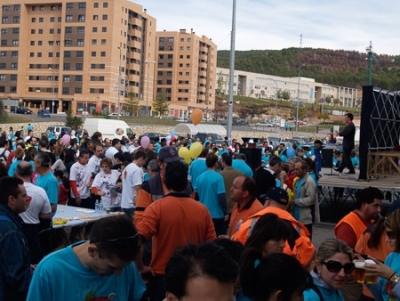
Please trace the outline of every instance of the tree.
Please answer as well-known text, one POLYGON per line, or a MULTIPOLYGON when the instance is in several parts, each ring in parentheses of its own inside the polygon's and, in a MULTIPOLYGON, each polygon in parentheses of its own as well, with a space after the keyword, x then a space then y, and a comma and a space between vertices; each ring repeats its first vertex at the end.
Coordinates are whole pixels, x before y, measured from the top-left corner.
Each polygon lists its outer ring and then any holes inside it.
POLYGON ((254 89, 251 89, 250 94, 247 96, 250 97, 253 93, 254 95, 254 89))
POLYGON ((279 94, 281 94, 281 98, 285 100, 290 100, 291 96, 290 91, 288 90, 284 90, 286 91, 283 91, 279 94))
POLYGON ((221 71, 218 75, 217 85, 218 93, 219 94, 221 94, 221 92, 223 85, 224 79, 222 75, 222 73, 221 71))
POLYGON ((71 127, 71 128, 76 130, 77 129, 81 126, 83 125, 83 121, 81 117, 75 116, 72 113, 71 109, 68 109, 67 113, 66 114, 66 119, 65 126, 71 127))
POLYGON ((328 95, 325 99, 325 102, 328 104, 330 104, 332 100, 333 99, 329 96, 328 95))
POLYGON ((277 92, 276 90, 276 99, 280 100, 281 98, 282 100, 281 90, 280 88, 277 92))
POLYGON ((337 106, 341 103, 340 102, 339 99, 335 98, 333 101, 334 105, 337 106))
POLYGON ((153 104, 152 106, 154 111, 157 112, 158 116, 162 116, 168 111, 168 107, 169 105, 163 92, 158 92, 156 98, 153 102, 153 104))
POLYGON ((262 98, 266 97, 265 96, 265 90, 262 90, 260 91, 261 97, 262 98))
POLYGON ((1 98, 0 101, 0 122, 3 123, 7 122, 8 116, 8 115, 4 108, 3 100, 1 98))
POLYGON ((124 103, 128 112, 129 112, 131 116, 138 116, 139 105, 139 101, 137 97, 135 92, 131 91, 127 94, 127 98, 125 98, 124 103))

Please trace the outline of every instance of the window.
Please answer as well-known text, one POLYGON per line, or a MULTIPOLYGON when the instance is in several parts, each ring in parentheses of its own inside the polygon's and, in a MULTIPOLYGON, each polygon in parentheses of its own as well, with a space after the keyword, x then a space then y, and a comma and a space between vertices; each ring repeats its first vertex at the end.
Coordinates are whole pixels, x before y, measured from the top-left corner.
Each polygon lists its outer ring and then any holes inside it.
POLYGON ((18 69, 18 63, 11 63, 11 69, 15 70, 18 69))
POLYGON ((107 32, 107 27, 102 27, 102 32, 107 32))
POLYGON ((92 45, 97 45, 97 39, 92 39, 92 45))
POLYGON ((38 32, 38 34, 43 34, 43 29, 39 29, 38 32))
POLYGON ((75 94, 82 94, 82 88, 78 87, 75 87, 75 94))
POLYGON ((106 52, 102 51, 101 53, 101 57, 106 57, 106 52))
POLYGON ((187 41, 190 42, 191 42, 191 38, 188 38, 187 41))
POLYGON ((18 51, 12 51, 12 53, 11 57, 14 58, 18 58, 18 51))
POLYGON ((108 2, 104 2, 103 4, 103 8, 108 8, 108 2))
POLYGON ((77 46, 83 47, 84 45, 84 40, 82 39, 78 39, 77 42, 77 46))
POLYGON ((62 90, 62 94, 69 94, 69 87, 63 87, 62 90))
POLYGON ((2 23, 5 24, 9 23, 8 22, 8 17, 3 17, 2 19, 2 23))
POLYGON ((6 63, 0 63, 0 69, 6 69, 6 63))
POLYGON ((105 79, 105 77, 103 76, 99 76, 99 81, 104 81, 105 79))
POLYGON ((41 64, 37 64, 36 67, 37 69, 41 69, 41 64))
POLYGON ((190 55, 186 55, 188 56, 185 58, 190 59, 190 55))
POLYGON ((164 42, 165 41, 164 37, 160 37, 159 40, 159 42, 164 42))
POLYGON ((94 51, 92 51, 91 54, 92 57, 96 57, 96 52, 94 51))
POLYGON ((39 20, 40 23, 43 23, 44 22, 44 18, 42 17, 40 17, 39 20))
POLYGON ((68 10, 72 10, 73 8, 73 3, 67 3, 66 6, 67 11, 68 10))
POLYGON ((49 32, 50 34, 54 34, 54 29, 50 29, 49 32))
POLYGON ((16 93, 16 86, 11 86, 10 89, 10 93, 16 93))
POLYGON ((187 46, 187 50, 191 50, 191 46, 187 46))
POLYGON ((98 20, 98 15, 93 15, 93 20, 98 20))
POLYGON ((50 17, 50 22, 55 22, 55 17, 50 17))
POLYGON ((57 34, 61 34, 61 28, 58 28, 57 30, 57 34))
POLYGON ((30 52, 30 57, 34 57, 34 52, 30 52))
POLYGON ((62 17, 58 17, 57 19, 59 23, 60 22, 62 21, 62 17))
POLYGON ((76 75, 75 78, 75 82, 82 82, 83 77, 81 76, 83 75, 76 75))
POLYGON ((20 21, 20 17, 18 16, 14 16, 13 19, 13 23, 19 23, 20 21))
POLYGON ((72 46, 72 41, 70 40, 66 40, 65 39, 64 46, 72 46))
POLYGON ((96 69, 96 64, 91 64, 91 69, 96 69))
POLYGON ((40 11, 44 11, 44 9, 45 11, 44 6, 40 6, 40 11))
POLYGON ((17 75, 15 74, 11 74, 10 80, 12 81, 16 81, 17 79, 17 75))
POLYGON ((56 52, 56 57, 59 58, 60 56, 60 52, 56 52))
POLYGON ((85 15, 79 15, 78 18, 78 22, 85 22, 85 15))
POLYGON ((95 89, 94 88, 90 88, 90 94, 94 94, 95 93, 95 89))
POLYGON ((1 46, 7 46, 7 40, 1 40, 1 46))
POLYGON ((1 34, 3 35, 7 35, 8 33, 8 29, 1 29, 1 34))
POLYGON ((169 37, 168 40, 168 42, 171 42, 169 43, 174 42, 174 38, 173 37, 169 37))
POLYGON ((34 64, 29 64, 29 68, 32 69, 34 69, 34 67, 35 69, 34 64))
POLYGON ((63 78, 63 82, 70 82, 70 76, 68 75, 64 75, 63 78))
POLYGON ((183 42, 184 42, 184 38, 180 38, 180 41, 183 42))
POLYGON ((1 59, 2 58, 6 58, 7 56, 7 52, 5 51, 1 51, 0 54, 1 59))
POLYGON ((81 63, 76 63, 75 68, 77 70, 83 70, 83 64, 81 63))
POLYGON ((38 52, 37 55, 37 57, 42 57, 42 52, 38 52))
POLYGON ((13 34, 19 34, 19 28, 13 28, 12 31, 13 34))
POLYGON ((73 20, 73 16, 71 15, 67 15, 66 18, 66 22, 72 22, 73 20))
POLYGON ((49 46, 53 46, 54 45, 54 41, 49 41, 49 46))
POLYGON ((64 63, 63 68, 65 70, 70 70, 70 63, 64 63))
POLYGON ((53 57, 53 52, 49 52, 48 55, 48 57, 53 57))
POLYGON ((93 27, 92 30, 92 32, 97 32, 97 27, 93 27))
POLYGON ((159 46, 159 51, 163 51, 164 50, 164 46, 159 46))
POLYGON ((35 45, 35 41, 30 41, 30 45, 33 46, 35 45))
POLYGON ((99 89, 99 94, 104 94, 104 89, 102 88, 99 89))
POLYGON ((180 50, 184 50, 184 46, 180 46, 180 50))
POLYGON ((0 76, 0 81, 5 81, 6 79, 6 75, 2 74, 0 76))
POLYGON ((55 5, 51 5, 51 11, 52 11, 56 10, 56 6, 55 5))
POLYGON ((8 12, 9 10, 9 6, 6 6, 6 5, 2 7, 2 11, 4 12, 8 12))
POLYGON ((106 45, 106 39, 102 39, 101 41, 101 45, 106 45))
POLYGON ((77 51, 76 53, 76 57, 79 58, 83 58, 83 51, 77 51))
POLYGON ((70 58, 71 56, 71 51, 64 51, 64 58, 70 58))
POLYGON ((102 20, 108 20, 108 15, 102 15, 102 20))
POLYGON ((94 76, 90 76, 90 81, 96 81, 96 77, 94 76))
POLYGON ((79 9, 85 9, 86 7, 86 3, 84 2, 80 2, 79 5, 79 9))
POLYGON ((168 54, 168 59, 173 59, 173 55, 172 54, 168 54))
POLYGON ((97 2, 94 3, 94 8, 98 8, 99 7, 99 3, 97 2))
POLYGON ((43 45, 43 41, 38 41, 38 46, 42 46, 43 45))
POLYGON ((78 34, 84 34, 85 32, 85 27, 78 27, 78 31, 77 29, 78 34))
POLYGON ((99 68, 101 69, 105 69, 105 64, 100 64, 99 68))

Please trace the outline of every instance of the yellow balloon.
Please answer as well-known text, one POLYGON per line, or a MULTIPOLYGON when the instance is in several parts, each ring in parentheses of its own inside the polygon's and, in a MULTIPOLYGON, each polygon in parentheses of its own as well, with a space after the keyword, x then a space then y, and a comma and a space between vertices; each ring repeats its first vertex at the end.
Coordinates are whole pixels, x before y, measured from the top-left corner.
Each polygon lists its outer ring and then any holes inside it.
POLYGON ((186 147, 180 147, 178 153, 179 157, 183 158, 184 161, 188 164, 192 163, 191 162, 191 157, 189 149, 186 147))
POLYGON ((201 143, 199 142, 194 142, 190 147, 190 154, 192 159, 194 159, 198 157, 201 153, 203 149, 203 147, 201 143))
POLYGON ((202 121, 203 117, 203 113, 201 109, 197 108, 195 109, 194 109, 191 115, 191 119, 193 124, 196 125, 197 125, 202 121))

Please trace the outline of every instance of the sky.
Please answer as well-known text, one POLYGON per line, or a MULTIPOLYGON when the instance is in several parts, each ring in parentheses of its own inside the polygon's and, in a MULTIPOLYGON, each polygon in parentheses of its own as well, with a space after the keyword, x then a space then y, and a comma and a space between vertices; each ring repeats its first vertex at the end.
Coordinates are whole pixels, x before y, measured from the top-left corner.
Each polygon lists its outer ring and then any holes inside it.
MULTIPOLYGON (((400 11, 400 0, 318 0, 236 0, 236 27, 235 50, 279 50, 292 47, 300 47, 300 35, 302 35, 302 47, 341 50, 352 50, 364 53, 372 40, 373 51, 378 54, 400 55, 400 19, 398 15, 400 11)), ((178 31, 185 28, 189 33, 192 27, 196 35, 200 36, 204 35, 211 39, 217 44, 218 50, 229 50, 231 41, 233 0, 136 0, 132 2, 142 5, 148 14, 157 19, 157 31, 178 31)))

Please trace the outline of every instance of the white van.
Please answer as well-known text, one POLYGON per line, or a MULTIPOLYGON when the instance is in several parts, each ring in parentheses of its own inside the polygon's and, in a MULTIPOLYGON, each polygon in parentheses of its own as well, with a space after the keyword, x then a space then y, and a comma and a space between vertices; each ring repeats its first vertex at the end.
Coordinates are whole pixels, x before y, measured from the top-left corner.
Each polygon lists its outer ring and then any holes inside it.
POLYGON ((125 121, 119 120, 107 119, 91 118, 87 118, 84 123, 83 128, 87 130, 90 136, 97 131, 102 133, 103 139, 107 138, 112 139, 117 138, 121 140, 123 136, 128 137, 134 133, 125 121))

